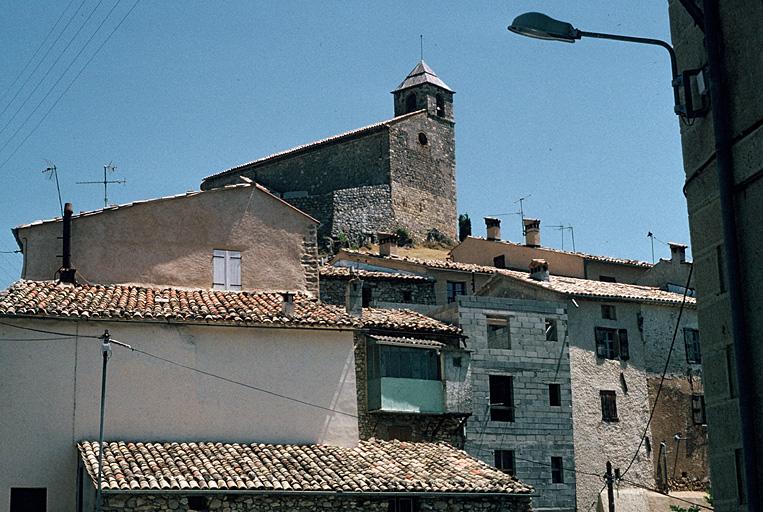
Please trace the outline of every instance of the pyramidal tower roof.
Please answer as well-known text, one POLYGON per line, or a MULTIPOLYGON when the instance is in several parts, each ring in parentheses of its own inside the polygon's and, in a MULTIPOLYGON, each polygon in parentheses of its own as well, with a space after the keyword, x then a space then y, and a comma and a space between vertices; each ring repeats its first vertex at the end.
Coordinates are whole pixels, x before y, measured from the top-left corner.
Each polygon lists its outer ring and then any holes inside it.
POLYGON ((392 92, 396 92, 402 90, 425 83, 428 83, 434 85, 452 93, 454 92, 451 88, 440 79, 431 67, 422 60, 421 59, 400 85, 392 92))

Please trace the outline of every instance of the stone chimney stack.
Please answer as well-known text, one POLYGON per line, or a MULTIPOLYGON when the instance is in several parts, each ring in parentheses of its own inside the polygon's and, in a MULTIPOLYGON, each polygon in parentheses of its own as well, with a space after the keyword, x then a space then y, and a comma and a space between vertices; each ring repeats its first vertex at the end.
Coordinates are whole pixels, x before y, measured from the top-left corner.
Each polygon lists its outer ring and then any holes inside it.
POLYGON ((71 263, 71 229, 72 223, 73 207, 71 203, 65 203, 62 226, 62 265, 58 271, 59 277, 59 283, 76 284, 76 269, 72 268, 71 263))
POLYGON ((529 268, 531 278, 538 281, 549 281, 549 268, 548 264, 546 260, 540 259, 532 259, 529 268))
POLYGON ((497 218, 489 217, 483 217, 486 225, 487 236, 487 240, 491 240, 495 241, 497 240, 501 240, 501 233, 500 228, 501 220, 497 218))
POLYGON ((668 242, 671 252, 671 263, 684 263, 686 260, 686 253, 687 245, 673 242, 668 242))
POLYGON ((540 230, 540 220, 531 218, 524 218, 523 223, 525 234, 525 245, 529 247, 541 247, 540 230))
POLYGON ((379 256, 391 256, 396 254, 397 242, 398 239, 396 234, 390 233, 378 232, 377 236, 379 244, 379 256))
POLYGON ((282 305, 282 316, 288 317, 293 315, 294 311, 294 300, 295 294, 291 292, 283 292, 282 295, 283 300, 282 305))
POLYGON ((345 301, 346 310, 349 315, 359 318, 362 316, 362 297, 363 281, 353 276, 348 283, 346 288, 345 301))

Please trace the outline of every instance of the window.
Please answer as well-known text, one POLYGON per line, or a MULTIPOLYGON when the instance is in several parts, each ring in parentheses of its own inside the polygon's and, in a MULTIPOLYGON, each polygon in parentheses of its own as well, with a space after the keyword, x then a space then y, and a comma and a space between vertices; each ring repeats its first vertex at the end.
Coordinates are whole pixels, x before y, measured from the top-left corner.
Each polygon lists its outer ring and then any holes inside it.
POLYGON ((436 101, 436 115, 439 117, 444 117, 445 113, 445 108, 443 96, 441 94, 437 94, 435 97, 436 101))
POLYGON ((692 415, 693 421, 695 425, 702 425, 706 424, 705 406, 704 397, 703 395, 695 394, 692 397, 692 415))
POLYGON ((597 357, 607 359, 619 359, 625 361, 629 359, 629 346, 627 330, 623 329, 615 329, 596 327, 595 329, 596 351, 597 357))
POLYGON ((602 390, 600 392, 602 416, 602 420, 606 422, 618 422, 616 402, 616 391, 602 390))
POLYGON ((420 132, 418 135, 418 139, 420 144, 422 145, 426 145, 428 144, 428 140, 427 136, 424 132, 420 132))
POLYGON ((362 307, 366 308, 371 306, 371 304, 373 297, 373 292, 370 286, 363 286, 362 291, 362 307))
POLYGON ((615 277, 610 276, 601 275, 600 274, 599 279, 601 282, 613 282, 611 283, 617 282, 615 277))
POLYGON ((207 497, 203 496, 188 496, 187 498, 189 511, 200 511, 204 512, 208 510, 208 504, 207 497))
POLYGON ((222 250, 216 249, 213 252, 213 288, 217 290, 241 290, 241 255, 239 251, 222 250))
POLYGON ((545 321, 545 333, 546 341, 558 341, 558 336, 557 321, 556 319, 546 318, 545 321))
POLYGON ((501 421, 514 422, 513 386, 513 377, 508 376, 489 375, 490 397, 490 411, 491 421, 501 421))
POLYGON ((412 439, 412 427, 405 425, 390 425, 387 430, 388 436, 388 440, 411 441, 412 439))
POLYGON ((549 384, 549 406, 561 406, 561 384, 549 384))
POLYGON ((506 268, 506 262, 505 255, 500 255, 493 258, 493 266, 497 268, 502 268, 500 269, 506 268))
POLYGON ((451 303, 455 302, 458 295, 465 295, 466 291, 466 282, 459 282, 447 281, 447 302, 451 303))
POLYGON ((689 328, 684 328, 684 335, 685 347, 687 363, 701 363, 701 355, 699 339, 699 332, 697 329, 689 328))
POLYGON ((516 475, 515 461, 514 456, 514 450, 495 450, 494 453, 495 467, 500 470, 512 476, 516 475))
POLYGON ((551 479, 552 483, 564 483, 563 468, 563 462, 562 457, 551 457, 551 479))
POLYGON ((10 512, 45 512, 47 503, 47 488, 10 488, 10 512))
POLYGON ((388 512, 415 512, 416 508, 414 498, 404 498, 393 498, 389 499, 388 504, 388 512))
POLYGON ((415 111, 416 110, 417 100, 415 93, 411 93, 407 96, 406 101, 406 113, 410 113, 415 111))
POLYGON ((385 377, 424 380, 440 380, 440 360, 436 350, 402 347, 387 345, 370 344, 369 349, 369 379, 376 379, 385 377))
POLYGON ((410 290, 403 290, 402 293, 402 302, 407 303, 411 303, 412 301, 412 291, 410 290))
POLYGON ((611 305, 601 305, 601 318, 609 320, 616 320, 616 310, 615 306, 611 305))
POLYGON ((511 349, 510 326, 508 318, 493 318, 487 317, 487 336, 488 348, 493 349, 511 349))

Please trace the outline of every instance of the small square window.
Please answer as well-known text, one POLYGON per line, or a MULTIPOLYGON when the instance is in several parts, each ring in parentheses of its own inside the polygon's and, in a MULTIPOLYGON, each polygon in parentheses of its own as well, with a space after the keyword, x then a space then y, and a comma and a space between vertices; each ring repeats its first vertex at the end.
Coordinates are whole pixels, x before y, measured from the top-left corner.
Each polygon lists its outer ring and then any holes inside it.
POLYGON ((494 453, 495 467, 500 470, 512 476, 516 475, 514 452, 513 450, 495 450, 494 453))
POLYGON ((416 508, 414 498, 404 498, 391 498, 388 502, 388 512, 415 512, 416 508))
POLYGON ((705 396, 696 394, 692 396, 692 415, 693 421, 695 425, 702 425, 706 424, 705 406, 704 397, 705 396))
POLYGON ((561 384, 549 384, 549 406, 561 406, 561 384))
POLYGON ((412 291, 408 290, 403 290, 402 293, 402 302, 407 303, 411 303, 412 301, 412 291))
POLYGON ((564 483, 564 478, 563 461, 562 457, 551 457, 551 479, 552 483, 564 483))
POLYGON ((558 341, 558 336, 557 319, 547 318, 545 320, 545 333, 546 341, 558 341))
POLYGON ((506 268, 506 262, 505 255, 500 255, 493 258, 493 266, 497 268, 503 269, 506 268))
POLYGON ((612 320, 616 320, 617 318, 616 313, 616 309, 614 305, 601 305, 601 315, 603 319, 612 320))
POLYGON ((493 318, 487 317, 487 340, 488 348, 493 349, 511 349, 510 325, 508 318, 493 318))
POLYGON ((207 497, 203 496, 187 496, 188 508, 189 511, 200 512, 204 512, 208 511, 208 501, 207 497))
POLYGON ((45 512, 47 505, 47 488, 10 488, 10 512, 45 512))
POLYGON ((599 327, 595 327, 595 334, 596 354, 598 358, 609 359, 620 359, 624 361, 629 360, 629 345, 627 329, 614 329, 599 327))
POLYGON ((458 295, 466 295, 466 282, 461 282, 447 281, 447 303, 451 303, 455 302, 458 295))
POLYGON ((618 421, 616 401, 616 392, 608 390, 601 390, 600 393, 602 417, 602 421, 609 422, 614 422, 618 421))

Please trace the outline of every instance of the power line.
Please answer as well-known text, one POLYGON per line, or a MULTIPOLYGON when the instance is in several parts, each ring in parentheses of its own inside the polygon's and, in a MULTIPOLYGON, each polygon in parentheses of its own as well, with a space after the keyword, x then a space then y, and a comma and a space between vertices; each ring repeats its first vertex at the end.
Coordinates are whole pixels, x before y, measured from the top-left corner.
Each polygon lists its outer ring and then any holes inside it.
POLYGON ((620 480, 624 477, 637 459, 641 448, 647 435, 648 430, 654 415, 669 366, 671 357, 674 347, 680 323, 684 309, 693 271, 693 263, 690 263, 690 267, 684 292, 681 304, 675 326, 670 347, 668 353, 665 364, 648 420, 645 427, 638 446, 630 462, 624 471, 620 474, 620 480))
POLYGON ((12 104, 15 99, 21 92, 42 63, 44 62, 50 52, 54 47, 74 19, 76 15, 82 7, 86 0, 83 0, 71 16, 62 30, 32 71, 19 88, 13 97, 0 113, 1 117, 12 104))
POLYGON ((43 122, 72 86, 113 35, 137 6, 141 0, 136 0, 134 4, 110 33, 76 75, 34 127, 20 143, 16 148, 0 165, 0 170, 4 167, 29 138, 33 135, 43 122))
POLYGON ((100 336, 96 336, 79 334, 75 334, 52 331, 21 326, 6 322, 0 321, 0 325, 3 325, 17 329, 53 335, 56 336, 60 336, 68 338, 75 337, 93 339, 100 339, 100 336))
POLYGON ((654 492, 661 495, 666 496, 679 501, 701 508, 708 510, 714 510, 714 508, 687 500, 654 488, 626 479, 623 479, 621 476, 621 480, 640 488, 654 492))
MULTIPOLYGON (((38 82, 37 84, 22 102, 8 121, 0 130, 0 135, 8 127, 22 109, 28 102, 31 97, 43 83, 45 79, 55 67, 66 52, 72 43, 89 21, 92 16, 101 4, 103 0, 100 0, 96 6, 89 14, 74 35, 69 41, 53 63, 38 82)), ((15 132, 11 137, 11 139, 15 136, 15 132)))

